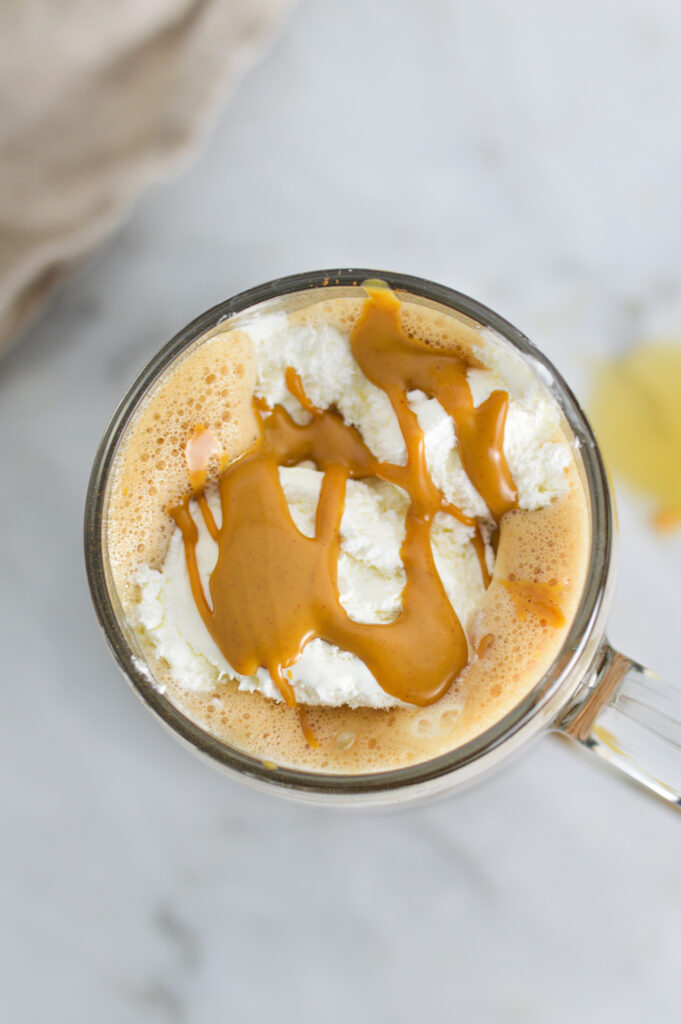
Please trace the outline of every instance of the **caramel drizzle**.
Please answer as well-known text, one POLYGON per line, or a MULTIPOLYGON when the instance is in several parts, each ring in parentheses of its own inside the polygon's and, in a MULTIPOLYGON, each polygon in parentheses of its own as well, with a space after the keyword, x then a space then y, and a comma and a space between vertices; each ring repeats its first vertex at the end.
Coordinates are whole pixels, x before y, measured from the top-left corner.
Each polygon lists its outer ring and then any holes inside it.
POLYGON ((205 493, 202 492, 195 496, 201 512, 207 529, 212 539, 217 543, 219 539, 219 531, 213 515, 206 498, 205 493))
POLYGON ((504 431, 508 404, 508 394, 497 389, 479 407, 475 407, 466 374, 468 366, 459 356, 431 348, 425 342, 405 336, 399 320, 399 300, 387 288, 373 288, 351 337, 351 347, 356 361, 367 377, 386 392, 398 417, 411 462, 414 457, 417 474, 430 478, 422 454, 423 436, 407 403, 407 391, 418 389, 438 400, 454 421, 463 468, 496 520, 506 512, 517 507, 517 493, 503 450, 504 431))
POLYGON ((518 617, 521 621, 525 621, 528 613, 532 614, 548 625, 555 628, 562 628, 566 623, 565 616, 560 606, 559 600, 563 587, 558 583, 548 583, 517 579, 513 577, 500 581, 511 597, 514 603, 518 617))
MULTIPOLYGON (((193 597, 209 632, 235 671, 247 676, 266 668, 289 706, 296 707, 295 695, 284 671, 295 663, 310 640, 317 637, 360 656, 386 693, 413 705, 428 705, 440 699, 466 664, 469 656, 467 638, 434 566, 430 533, 434 516, 443 510, 477 531, 473 540, 486 587, 490 582, 479 524, 446 500, 433 482, 427 469, 423 434, 406 398, 409 391, 417 388, 438 399, 454 421, 463 467, 496 519, 517 506, 517 493, 502 449, 508 396, 497 390, 476 409, 466 377, 467 364, 455 353, 435 350, 403 333, 399 316, 400 301, 386 286, 367 286, 368 297, 351 335, 352 352, 363 373, 387 394, 399 423, 409 458, 405 467, 378 461, 355 428, 347 425, 335 409, 319 410, 309 400, 294 368, 286 369, 286 385, 310 416, 309 423, 298 425, 280 405, 261 415, 262 404, 253 402, 260 435, 252 449, 227 467, 218 480, 223 519, 219 530, 202 493, 197 496, 207 527, 218 544, 218 558, 209 583, 212 608, 202 588, 196 558, 198 531, 189 510, 189 497, 171 513, 182 533, 193 597), (410 498, 401 555, 406 574, 401 613, 390 624, 360 624, 350 619, 339 601, 337 567, 347 478, 366 479, 374 476, 402 487, 410 498), (312 539, 302 534, 294 524, 279 478, 279 467, 297 464, 310 459, 323 474, 312 539)), ((309 743, 316 744, 306 718, 302 724, 309 743)))

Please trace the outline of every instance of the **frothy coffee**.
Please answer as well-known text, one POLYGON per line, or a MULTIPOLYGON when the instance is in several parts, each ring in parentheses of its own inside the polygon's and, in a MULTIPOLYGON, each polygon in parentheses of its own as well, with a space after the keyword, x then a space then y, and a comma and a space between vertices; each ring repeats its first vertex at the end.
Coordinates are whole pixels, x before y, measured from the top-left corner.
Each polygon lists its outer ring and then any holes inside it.
MULTIPOLYGON (((145 651, 154 673, 173 701, 191 718, 224 741, 267 761, 325 772, 354 773, 390 769, 432 758, 474 737, 502 717, 532 688, 556 656, 577 606, 588 561, 587 505, 575 459, 566 468, 568 484, 565 495, 534 511, 514 509, 513 480, 502 479, 503 487, 491 490, 478 470, 483 459, 464 439, 463 448, 480 489, 488 488, 487 506, 498 508, 499 530, 494 574, 468 635, 472 643, 467 665, 434 703, 385 710, 341 707, 308 709, 309 725, 319 747, 311 747, 301 730, 295 709, 256 694, 240 692, 234 683, 221 684, 213 693, 197 692, 183 686, 149 645, 145 651)), ((253 350, 247 330, 227 327, 212 332, 176 361, 159 381, 130 425, 116 461, 106 534, 113 573, 126 614, 133 622, 138 595, 135 580, 140 565, 161 566, 173 526, 170 510, 180 508, 188 493, 187 443, 201 430, 217 440, 206 467, 209 487, 226 467, 256 443, 263 430, 252 401, 256 374, 253 350)), ((475 367, 484 362, 486 344, 474 324, 415 303, 403 303, 398 311, 401 332, 423 351, 422 367, 438 352, 442 361, 475 367)), ((352 335, 362 321, 365 299, 331 299, 288 314, 292 323, 329 323, 352 335)), ((497 435, 500 421, 499 409, 493 410, 497 435)))

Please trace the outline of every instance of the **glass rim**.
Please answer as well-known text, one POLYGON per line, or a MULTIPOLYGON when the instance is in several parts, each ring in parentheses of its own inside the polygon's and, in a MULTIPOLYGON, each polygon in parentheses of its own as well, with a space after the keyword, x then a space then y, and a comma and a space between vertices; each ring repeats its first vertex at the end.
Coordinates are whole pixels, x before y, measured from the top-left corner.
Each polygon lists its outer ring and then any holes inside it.
POLYGON ((86 571, 96 615, 113 656, 136 694, 169 729, 201 754, 251 780, 287 790, 319 795, 357 796, 395 791, 428 783, 468 766, 521 731, 559 691, 587 646, 601 610, 613 546, 613 519, 606 471, 594 434, 575 396, 554 366, 517 328, 483 304, 451 288, 411 275, 361 268, 306 272, 276 279, 247 290, 208 309, 179 331, 145 366, 116 408, 97 450, 87 490, 84 521, 84 540, 86 571), (455 749, 425 761, 395 769, 352 775, 316 772, 271 764, 226 744, 192 721, 155 686, 149 668, 132 650, 111 595, 104 537, 110 475, 118 449, 129 423, 149 391, 175 357, 214 327, 267 301, 313 290, 359 289, 368 278, 384 280, 397 294, 432 301, 496 332, 525 358, 557 401, 578 446, 588 488, 591 530, 589 567, 577 612, 562 647, 549 668, 524 698, 491 727, 455 749))

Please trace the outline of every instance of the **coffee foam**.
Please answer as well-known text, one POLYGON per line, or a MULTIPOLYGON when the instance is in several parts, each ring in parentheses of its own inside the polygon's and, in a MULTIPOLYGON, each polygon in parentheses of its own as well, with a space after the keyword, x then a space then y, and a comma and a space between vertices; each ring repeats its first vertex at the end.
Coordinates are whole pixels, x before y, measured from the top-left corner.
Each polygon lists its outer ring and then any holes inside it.
MULTIPOLYGON (((473 626, 475 645, 485 636, 493 637, 480 658, 474 657, 445 696, 429 707, 392 709, 309 708, 307 714, 320 748, 314 751, 305 742, 295 710, 255 693, 240 692, 234 682, 220 686, 213 694, 186 690, 178 684, 143 636, 138 639, 158 683, 186 715, 221 740, 263 760, 313 771, 353 774, 393 769, 437 757, 482 733, 512 709, 545 673, 558 653, 578 605, 589 558, 587 501, 575 461, 567 470, 570 487, 567 496, 538 511, 509 513, 502 521, 495 572, 473 626), (531 614, 521 621, 511 597, 499 580, 511 577, 562 586, 560 602, 568 625, 557 630, 531 614)), ((166 371, 130 424, 116 458, 107 523, 107 540, 112 571, 125 613, 131 617, 138 594, 133 580, 140 564, 161 565, 173 526, 167 511, 190 490, 184 454, 188 438, 199 424, 213 431, 230 458, 252 445, 256 435, 251 403, 255 374, 252 346, 245 330, 229 330, 228 324, 211 331, 166 371)), ((427 307, 404 302, 400 313, 405 331, 437 347, 456 351, 475 365, 484 345, 480 332, 468 322, 427 307)), ((350 332, 363 306, 363 298, 323 300, 289 314, 292 323, 328 323, 350 332)), ((217 462, 209 466, 209 477, 216 480, 219 470, 217 462)))
MULTIPOLYGON (((214 433, 229 459, 236 457, 254 442, 257 435, 251 400, 255 379, 255 369, 250 338, 241 330, 229 332, 212 332, 173 363, 171 369, 154 385, 128 427, 115 461, 107 519, 106 532, 111 569, 124 610, 129 615, 136 598, 134 579, 138 566, 145 564, 158 568, 162 563, 174 525, 167 510, 179 503, 190 488, 185 455, 187 441, 198 426, 203 426, 214 433)), ((208 466, 209 479, 215 479, 219 471, 218 459, 214 456, 208 466)))

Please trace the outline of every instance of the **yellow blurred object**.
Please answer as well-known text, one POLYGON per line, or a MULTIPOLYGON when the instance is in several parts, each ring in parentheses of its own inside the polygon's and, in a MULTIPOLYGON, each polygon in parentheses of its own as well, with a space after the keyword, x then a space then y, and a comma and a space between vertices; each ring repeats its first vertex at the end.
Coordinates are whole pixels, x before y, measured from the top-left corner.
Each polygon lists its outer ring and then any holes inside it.
POLYGON ((643 342, 625 355, 600 366, 597 372, 591 406, 593 424, 611 470, 640 492, 653 498, 657 506, 653 522, 656 529, 666 532, 681 527, 681 342, 643 342))

